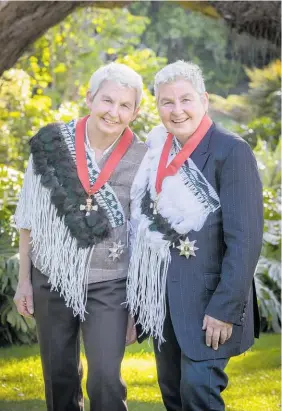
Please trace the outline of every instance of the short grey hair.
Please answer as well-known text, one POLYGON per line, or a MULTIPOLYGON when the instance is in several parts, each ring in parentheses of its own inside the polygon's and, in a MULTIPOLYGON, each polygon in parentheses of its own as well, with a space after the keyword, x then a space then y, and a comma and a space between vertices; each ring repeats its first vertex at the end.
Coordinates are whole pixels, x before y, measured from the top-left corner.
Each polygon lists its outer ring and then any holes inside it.
POLYGON ((164 83, 169 83, 174 81, 179 78, 182 78, 190 82, 196 91, 201 95, 206 92, 202 71, 199 66, 191 62, 187 62, 179 60, 174 63, 168 65, 163 68, 155 75, 154 88, 154 93, 157 98, 159 86, 164 83))
POLYGON ((109 64, 101 67, 93 73, 90 79, 89 86, 90 93, 93 99, 104 81, 113 81, 123 86, 132 88, 136 90, 136 99, 135 103, 137 109, 140 105, 142 97, 143 85, 142 77, 132 69, 126 65, 113 62, 109 64))

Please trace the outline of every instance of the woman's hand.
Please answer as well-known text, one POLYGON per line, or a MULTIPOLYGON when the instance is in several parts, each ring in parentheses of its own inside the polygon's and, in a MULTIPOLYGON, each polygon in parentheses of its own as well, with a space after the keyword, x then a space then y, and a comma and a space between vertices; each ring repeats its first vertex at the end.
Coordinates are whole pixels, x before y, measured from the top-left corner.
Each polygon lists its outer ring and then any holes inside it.
POLYGON ((26 279, 19 282, 17 288, 14 298, 14 301, 18 311, 21 315, 30 317, 32 316, 34 312, 33 301, 33 292, 32 285, 30 279, 26 279))
POLYGON ((134 318, 132 318, 129 314, 128 319, 128 321, 126 337, 126 345, 129 345, 135 343, 137 339, 137 335, 136 330, 134 318))
POLYGON ((14 301, 18 311, 20 315, 27 316, 32 316, 34 312, 33 301, 33 291, 31 281, 31 260, 29 255, 31 246, 30 245, 31 239, 30 234, 30 230, 24 229, 20 229, 19 249, 20 259, 19 277, 17 289, 14 297, 14 301))
POLYGON ((228 340, 229 340, 232 334, 233 324, 221 321, 207 315, 206 314, 203 321, 203 325, 202 329, 206 331, 206 346, 214 348, 212 349, 217 350, 220 344, 224 344, 228 340))

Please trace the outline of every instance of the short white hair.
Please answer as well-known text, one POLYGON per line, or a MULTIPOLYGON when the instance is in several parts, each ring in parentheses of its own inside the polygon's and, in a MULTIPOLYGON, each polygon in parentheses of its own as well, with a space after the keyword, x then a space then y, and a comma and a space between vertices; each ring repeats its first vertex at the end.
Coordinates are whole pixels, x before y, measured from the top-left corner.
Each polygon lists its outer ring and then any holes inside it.
POLYGON ((136 99, 135 104, 137 109, 140 105, 142 97, 143 85, 142 77, 132 69, 126 65, 113 62, 109 64, 101 67, 93 73, 90 79, 89 86, 90 93, 93 99, 104 81, 113 81, 123 86, 132 88, 136 90, 136 99))
POLYGON ((190 82, 194 88, 200 95, 205 93, 206 90, 203 76, 202 71, 199 66, 191 62, 187 62, 179 60, 174 63, 168 65, 163 68, 155 75, 154 88, 154 93, 157 98, 159 86, 164 83, 169 83, 174 81, 179 78, 182 78, 190 82))

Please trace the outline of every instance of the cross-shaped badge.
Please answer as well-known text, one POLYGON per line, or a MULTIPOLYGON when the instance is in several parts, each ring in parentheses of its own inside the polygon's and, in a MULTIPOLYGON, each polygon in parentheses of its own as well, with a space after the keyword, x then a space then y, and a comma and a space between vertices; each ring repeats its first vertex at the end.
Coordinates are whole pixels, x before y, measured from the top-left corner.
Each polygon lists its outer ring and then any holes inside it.
POLYGON ((98 211, 98 205, 94 205, 93 207, 92 202, 92 200, 89 196, 86 200, 86 205, 80 205, 80 211, 86 211, 86 216, 89 216, 91 211, 98 211))

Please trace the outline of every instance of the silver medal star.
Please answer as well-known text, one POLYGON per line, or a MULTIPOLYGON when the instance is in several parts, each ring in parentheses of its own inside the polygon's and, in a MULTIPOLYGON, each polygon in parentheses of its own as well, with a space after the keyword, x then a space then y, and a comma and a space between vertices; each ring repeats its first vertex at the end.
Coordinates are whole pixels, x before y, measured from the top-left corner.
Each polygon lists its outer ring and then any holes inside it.
POLYGON ((180 240, 180 246, 176 247, 176 248, 180 250, 179 256, 184 255, 187 259, 191 256, 196 256, 195 251, 199 249, 198 247, 195 247, 195 244, 197 240, 191 241, 190 242, 188 237, 183 241, 184 240, 180 240))
POLYGON ((109 258, 112 258, 114 262, 116 259, 120 259, 121 255, 124 253, 124 249, 125 245, 121 243, 121 241, 117 242, 119 243, 113 242, 113 246, 109 248, 110 254, 109 253, 109 258))

